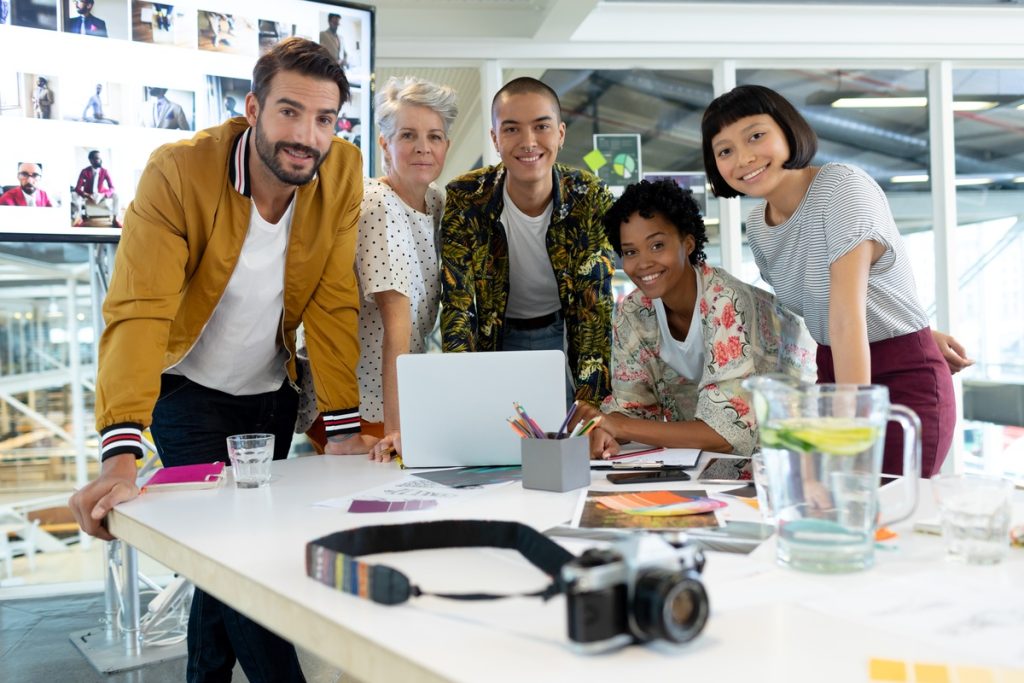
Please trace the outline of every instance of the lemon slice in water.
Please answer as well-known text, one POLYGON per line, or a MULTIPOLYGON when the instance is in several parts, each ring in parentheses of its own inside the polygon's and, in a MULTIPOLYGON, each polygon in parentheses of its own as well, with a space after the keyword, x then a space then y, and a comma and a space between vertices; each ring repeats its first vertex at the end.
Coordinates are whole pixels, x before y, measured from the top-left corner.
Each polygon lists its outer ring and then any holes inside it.
POLYGON ((874 426, 860 425, 853 425, 847 422, 836 424, 821 423, 813 424, 803 422, 793 425, 779 425, 774 429, 768 429, 764 435, 765 445, 772 447, 780 447, 803 452, 819 452, 832 455, 856 455, 870 448, 878 436, 878 431, 874 426))

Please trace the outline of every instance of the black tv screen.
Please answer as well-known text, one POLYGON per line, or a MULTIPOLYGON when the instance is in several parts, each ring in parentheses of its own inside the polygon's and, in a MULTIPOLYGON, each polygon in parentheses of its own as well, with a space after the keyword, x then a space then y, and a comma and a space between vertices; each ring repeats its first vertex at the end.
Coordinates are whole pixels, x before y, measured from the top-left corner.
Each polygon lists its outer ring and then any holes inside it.
POLYGON ((365 176, 370 172, 373 151, 371 77, 373 69, 374 8, 347 2, 299 0, 197 0, 187 3, 160 3, 141 0, 97 0, 90 6, 70 0, 0 0, 0 41, 4 55, 0 71, 0 239, 23 241, 117 241, 119 226, 150 153, 160 145, 185 138, 236 115, 242 115, 254 64, 258 57, 287 36, 301 36, 317 41, 336 53, 350 81, 352 96, 338 118, 337 135, 362 148, 365 176))

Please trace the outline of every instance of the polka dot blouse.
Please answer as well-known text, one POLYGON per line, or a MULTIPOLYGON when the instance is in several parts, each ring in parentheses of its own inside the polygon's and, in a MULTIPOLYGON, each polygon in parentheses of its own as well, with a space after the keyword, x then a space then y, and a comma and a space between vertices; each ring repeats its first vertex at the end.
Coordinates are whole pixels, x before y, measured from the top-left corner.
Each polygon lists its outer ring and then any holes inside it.
POLYGON ((424 353, 426 339, 435 325, 439 305, 440 285, 436 239, 443 208, 443 194, 431 185, 426 194, 426 214, 407 206, 388 185, 376 179, 366 179, 360 219, 356 264, 361 299, 360 322, 361 356, 357 371, 360 388, 360 415, 369 422, 383 422, 382 361, 383 328, 381 315, 373 294, 393 290, 406 296, 410 300, 412 328, 409 350, 413 353, 424 353))

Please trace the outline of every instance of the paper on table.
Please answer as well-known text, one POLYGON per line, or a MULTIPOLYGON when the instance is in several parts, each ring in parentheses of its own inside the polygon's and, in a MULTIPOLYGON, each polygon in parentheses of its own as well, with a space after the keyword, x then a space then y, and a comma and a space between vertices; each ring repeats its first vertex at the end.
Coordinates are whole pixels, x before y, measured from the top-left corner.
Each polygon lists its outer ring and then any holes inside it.
POLYGON ((613 463, 618 464, 634 464, 661 461, 663 465, 687 468, 691 468, 696 466, 701 453, 700 449, 667 448, 651 452, 643 452, 625 457, 619 457, 612 460, 590 460, 591 467, 600 466, 607 466, 613 463))
POLYGON ((1009 591, 998 582, 971 581, 952 576, 941 568, 902 578, 888 580, 878 577, 867 587, 857 590, 834 591, 820 598, 804 601, 804 606, 819 612, 844 618, 875 628, 940 643, 951 652, 969 653, 972 659, 1018 666, 1024 665, 1024 641, 1019 637, 1024 631, 1024 595, 1019 591, 1009 591))
POLYGON ((486 486, 467 488, 455 488, 408 474, 405 478, 380 486, 357 492, 347 496, 323 500, 313 503, 314 506, 337 508, 348 510, 355 500, 365 501, 374 500, 394 502, 399 501, 430 500, 436 501, 438 505, 455 502, 472 496, 487 489, 503 485, 502 483, 486 486))

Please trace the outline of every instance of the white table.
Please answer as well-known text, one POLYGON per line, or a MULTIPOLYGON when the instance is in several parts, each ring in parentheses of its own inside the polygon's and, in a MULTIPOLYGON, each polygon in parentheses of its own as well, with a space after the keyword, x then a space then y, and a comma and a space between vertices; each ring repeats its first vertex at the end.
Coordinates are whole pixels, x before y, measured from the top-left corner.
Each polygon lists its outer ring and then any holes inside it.
MULTIPOLYGON (((237 491, 231 483, 219 490, 148 493, 117 508, 110 516, 111 532, 191 580, 205 590, 362 681, 605 681, 715 677, 722 680, 866 682, 872 657, 938 664, 1024 667, 1024 636, 995 648, 978 638, 1006 633, 984 622, 994 595, 997 618, 1021 619, 1017 634, 1024 634, 1024 550, 1011 550, 1010 559, 995 567, 967 567, 945 562, 941 538, 913 533, 909 523, 898 525, 900 551, 879 552, 875 569, 833 577, 806 574, 775 566, 772 540, 748 556, 710 553, 704 575, 713 611, 704 633, 687 647, 633 646, 609 655, 587 657, 573 654, 568 647, 564 598, 465 603, 426 597, 391 608, 337 592, 305 576, 304 547, 308 540, 354 526, 449 518, 517 519, 543 530, 569 520, 579 493, 559 494, 524 490, 515 482, 462 503, 425 512, 357 515, 311 505, 317 501, 367 489, 406 476, 393 465, 367 462, 363 457, 308 457, 276 463, 270 488, 237 491), (935 633, 951 610, 964 638, 935 633), (955 604, 944 612, 934 601, 962 599, 970 594, 975 607, 959 613, 955 604)), ((378 561, 399 568, 426 590, 513 592, 546 586, 546 577, 513 552, 493 549, 453 549, 378 556, 378 561)), ((921 516, 934 515, 934 505, 924 483, 921 516)), ((738 503, 727 509, 738 519, 749 518, 749 507, 738 503)), ((1024 521, 1019 503, 1015 521, 1024 521)))

